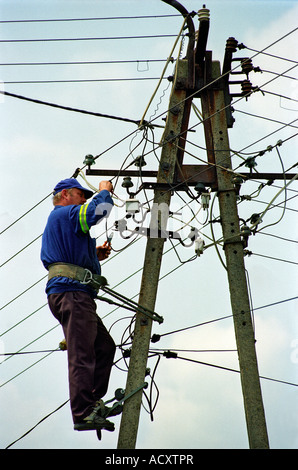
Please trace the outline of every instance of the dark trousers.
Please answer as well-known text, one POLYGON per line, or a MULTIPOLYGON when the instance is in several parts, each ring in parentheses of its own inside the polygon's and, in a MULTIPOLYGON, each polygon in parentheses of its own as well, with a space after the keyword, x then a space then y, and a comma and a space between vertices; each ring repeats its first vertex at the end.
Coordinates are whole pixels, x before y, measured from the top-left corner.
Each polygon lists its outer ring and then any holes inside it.
POLYGON ((62 326, 67 344, 70 401, 74 424, 75 423, 81 422, 91 411, 96 401, 104 396, 107 392, 110 374, 116 349, 115 344, 112 338, 96 313, 96 303, 87 293, 76 291, 49 295, 48 300, 49 306, 53 314, 62 326))

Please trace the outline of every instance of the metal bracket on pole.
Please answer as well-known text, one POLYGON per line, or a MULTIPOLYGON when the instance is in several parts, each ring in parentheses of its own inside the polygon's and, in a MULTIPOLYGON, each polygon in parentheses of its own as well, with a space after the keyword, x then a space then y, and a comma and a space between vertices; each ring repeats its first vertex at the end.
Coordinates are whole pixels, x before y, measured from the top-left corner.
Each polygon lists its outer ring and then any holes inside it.
MULTIPOLYGON (((123 397, 118 399, 110 409, 105 417, 107 417, 118 407, 122 406, 125 401, 131 397, 136 393, 143 389, 145 389, 148 387, 148 383, 146 382, 145 381, 142 385, 137 388, 127 395, 125 395, 125 390, 123 390, 123 397)), ((110 401, 105 402, 106 405, 108 403, 114 400, 110 400, 110 401)))

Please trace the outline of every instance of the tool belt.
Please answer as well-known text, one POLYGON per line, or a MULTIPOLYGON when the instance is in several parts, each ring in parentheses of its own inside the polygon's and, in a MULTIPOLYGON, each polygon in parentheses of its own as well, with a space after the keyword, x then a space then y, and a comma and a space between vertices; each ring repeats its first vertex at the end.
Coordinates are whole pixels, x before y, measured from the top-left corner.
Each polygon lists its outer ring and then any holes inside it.
POLYGON ((48 266, 49 273, 48 276, 48 281, 55 277, 66 277, 73 280, 79 281, 81 284, 90 286, 93 289, 97 291, 99 290, 101 286, 106 286, 108 283, 106 278, 100 275, 92 273, 89 269, 85 268, 75 265, 67 263, 54 263, 48 266))

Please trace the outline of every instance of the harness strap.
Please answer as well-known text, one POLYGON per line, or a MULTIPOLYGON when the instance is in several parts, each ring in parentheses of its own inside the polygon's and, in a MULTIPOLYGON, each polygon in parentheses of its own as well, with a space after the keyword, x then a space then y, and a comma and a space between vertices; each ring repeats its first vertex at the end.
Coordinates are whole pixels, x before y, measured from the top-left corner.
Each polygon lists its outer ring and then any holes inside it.
POLYGON ((48 266, 49 273, 48 276, 48 281, 55 277, 66 277, 80 282, 85 285, 90 285, 94 290, 98 291, 100 287, 108 284, 107 279, 102 276, 97 274, 93 274, 89 269, 85 268, 75 265, 67 263, 54 263, 48 266))
MULTIPOLYGON (((144 307, 116 292, 106 287, 108 283, 106 278, 100 275, 92 273, 89 269, 67 263, 58 262, 49 265, 48 270, 49 268, 48 280, 49 280, 55 277, 67 277, 71 279, 79 281, 81 284, 88 285, 97 292, 101 289, 105 292, 115 297, 124 303, 125 308, 129 310, 138 311, 148 317, 161 323, 163 322, 163 317, 152 311, 144 307)), ((105 299, 101 297, 97 297, 98 299, 107 301, 112 304, 112 301, 105 299)), ((122 306, 117 304, 115 305, 122 306)))

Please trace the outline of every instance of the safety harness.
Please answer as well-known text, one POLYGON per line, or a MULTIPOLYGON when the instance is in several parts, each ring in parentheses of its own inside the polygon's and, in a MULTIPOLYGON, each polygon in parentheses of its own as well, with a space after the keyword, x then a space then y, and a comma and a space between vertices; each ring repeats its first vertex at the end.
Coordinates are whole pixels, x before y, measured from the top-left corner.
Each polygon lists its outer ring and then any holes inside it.
POLYGON ((104 286, 108 284, 107 279, 102 276, 97 274, 93 274, 89 269, 85 268, 75 265, 67 263, 60 263, 53 263, 48 267, 49 271, 48 277, 48 281, 55 277, 66 277, 80 282, 81 284, 88 285, 96 291, 98 292, 101 286, 104 286))
POLYGON ((49 280, 55 277, 66 277, 79 282, 84 285, 88 285, 98 293, 100 289, 114 297, 125 305, 119 304, 103 297, 97 296, 97 299, 125 308, 129 310, 137 311, 154 320, 159 323, 163 323, 163 318, 155 312, 148 309, 142 306, 128 298, 118 293, 107 287, 108 283, 107 279, 100 275, 92 273, 89 269, 72 264, 59 262, 49 265, 48 270, 49 270, 48 279, 49 280))

